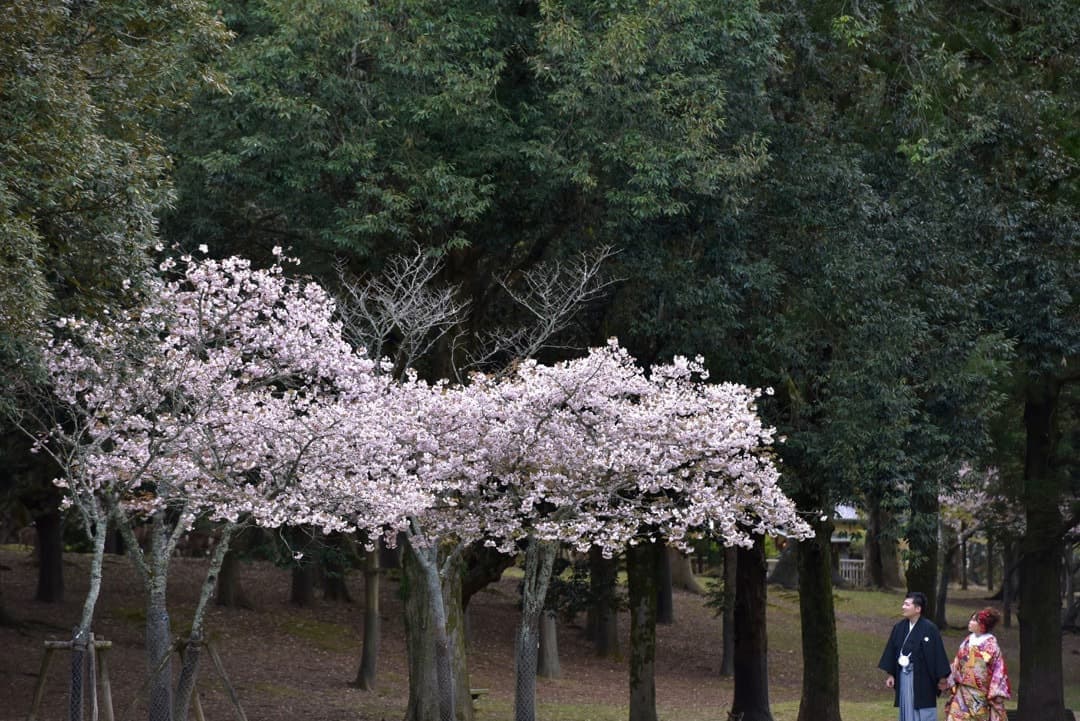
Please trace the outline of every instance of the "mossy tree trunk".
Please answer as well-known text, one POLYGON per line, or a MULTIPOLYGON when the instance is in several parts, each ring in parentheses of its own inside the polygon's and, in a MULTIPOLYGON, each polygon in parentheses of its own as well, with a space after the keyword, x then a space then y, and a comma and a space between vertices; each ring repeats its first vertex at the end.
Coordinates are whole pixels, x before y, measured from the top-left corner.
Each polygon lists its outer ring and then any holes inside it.
POLYGON ((407 655, 409 671, 409 698, 405 721, 472 721, 473 715, 465 654, 464 615, 461 605, 461 563, 444 564, 445 574, 440 579, 438 559, 430 549, 417 550, 407 543, 402 556, 402 597, 404 602, 407 655), (428 556, 421 560, 418 553, 424 553, 428 556))
POLYGON ((630 696, 629 721, 657 721, 655 681, 655 664, 658 587, 658 575, 662 556, 665 552, 664 545, 659 543, 641 543, 626 550, 631 625, 630 632, 630 672, 629 676, 630 696))
POLYGON ((404 605, 404 615, 409 676, 409 696, 405 721, 439 721, 439 698, 434 639, 432 628, 433 620, 430 608, 429 590, 424 578, 424 573, 411 548, 406 546, 402 559, 402 575, 401 592, 404 605))
POLYGON ((552 610, 545 609, 541 616, 540 625, 539 652, 537 666, 537 675, 542 678, 556 679, 561 677, 561 667, 558 648, 558 632, 557 613, 552 610))
POLYGON ((467 625, 463 602, 464 561, 461 555, 456 555, 452 560, 444 564, 441 576, 441 584, 446 617, 449 659, 454 688, 454 721, 473 721, 474 716, 467 659, 467 625))
POLYGON ((831 538, 834 526, 831 521, 811 521, 815 536, 797 544, 800 585, 799 592, 803 662, 803 679, 798 721, 840 721, 839 700, 840 696, 838 648, 833 600, 831 538))

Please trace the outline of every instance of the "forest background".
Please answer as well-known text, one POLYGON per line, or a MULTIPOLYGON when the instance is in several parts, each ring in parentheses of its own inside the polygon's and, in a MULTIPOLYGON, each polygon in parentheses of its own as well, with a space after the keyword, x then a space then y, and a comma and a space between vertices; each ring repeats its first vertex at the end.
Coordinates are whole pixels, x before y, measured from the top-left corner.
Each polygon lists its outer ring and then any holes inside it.
MULTIPOLYGON (((605 270, 615 281, 542 358, 552 361, 614 335, 646 365, 679 353, 704 354, 714 377, 777 389, 760 410, 787 440, 779 446, 786 490, 815 523, 816 537, 797 544, 803 618, 833 619, 829 510, 844 501, 862 507, 870 520, 867 561, 874 583, 885 587, 899 539, 906 541, 909 588, 936 588, 941 494, 968 492, 971 477, 994 478, 984 497, 1002 499, 1005 510, 975 509, 1019 574, 1021 715, 1032 718, 1062 718, 1062 551, 1075 543, 1078 518, 1078 155, 1077 50, 1080 16, 1070 2, 597 2, 145 2, 7 2, 0 23, 0 341, 8 389, 24 386, 29 342, 42 319, 63 315, 101 315, 131 300, 162 247, 271 261, 271 248, 286 245, 306 273, 333 287, 340 267, 359 275, 381 272, 390 257, 420 248, 443 261, 439 284, 454 288, 472 309, 454 344, 440 343, 418 365, 427 378, 447 377, 489 330, 520 311, 505 291, 541 262, 568 262, 584 250, 617 249, 605 270)), ((62 520, 50 470, 14 431, 5 434, 3 489, 33 513, 43 559, 59 557, 62 520)), ((803 623, 803 719, 839 719, 835 625, 803 623)), ((44 561, 39 595, 63 594, 59 563, 44 561)))

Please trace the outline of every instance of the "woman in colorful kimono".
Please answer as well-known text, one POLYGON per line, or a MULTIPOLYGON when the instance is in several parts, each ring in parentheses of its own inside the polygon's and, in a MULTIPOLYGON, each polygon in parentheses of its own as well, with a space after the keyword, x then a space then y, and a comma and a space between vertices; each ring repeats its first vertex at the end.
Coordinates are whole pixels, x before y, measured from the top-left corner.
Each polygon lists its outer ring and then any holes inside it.
POLYGON ((1004 702, 1011 697, 1011 693, 1005 661, 996 638, 991 631, 1000 619, 1000 614, 992 608, 987 608, 972 615, 968 625, 969 635, 962 642, 952 666, 951 683, 951 697, 946 704, 946 721, 1006 721, 1004 702))

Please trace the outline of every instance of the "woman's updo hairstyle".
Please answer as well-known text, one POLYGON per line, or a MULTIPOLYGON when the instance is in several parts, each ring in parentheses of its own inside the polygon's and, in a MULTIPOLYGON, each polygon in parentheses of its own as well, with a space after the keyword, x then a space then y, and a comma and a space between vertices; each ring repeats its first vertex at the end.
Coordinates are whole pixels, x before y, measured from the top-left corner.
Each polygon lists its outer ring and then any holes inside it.
POLYGON ((974 614, 975 619, 984 629, 986 633, 990 633, 999 621, 1001 619, 1001 615, 996 609, 988 607, 974 614))

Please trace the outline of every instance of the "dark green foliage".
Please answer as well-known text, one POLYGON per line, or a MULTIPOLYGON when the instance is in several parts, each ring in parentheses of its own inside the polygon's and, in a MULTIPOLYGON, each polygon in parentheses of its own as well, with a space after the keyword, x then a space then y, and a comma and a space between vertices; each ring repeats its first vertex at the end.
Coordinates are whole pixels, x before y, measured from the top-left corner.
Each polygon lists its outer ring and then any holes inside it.
POLYGON ((125 280, 136 282, 146 266, 145 252, 155 237, 156 215, 169 201, 166 155, 148 125, 153 119, 182 105, 192 87, 213 79, 207 63, 225 39, 224 29, 214 21, 204 4, 196 1, 169 4, 111 1, 76 3, 48 0, 6 3, 0 21, 0 167, 0 339, 29 332, 46 311, 94 311, 116 298, 125 280))
POLYGON ((209 242, 222 251, 240 248, 252 253, 291 243, 317 273, 329 254, 345 251, 375 268, 386 254, 415 244, 453 253, 447 274, 466 283, 467 294, 481 303, 477 316, 485 319, 492 289, 491 276, 599 244, 633 245, 644 224, 690 215, 696 199, 732 204, 765 158, 763 141, 731 120, 732 101, 753 96, 752 79, 763 74, 771 44, 769 27, 752 3, 597 3, 437 2, 377 3, 354 1, 307 3, 223 3, 225 22, 238 34, 227 63, 231 93, 206 93, 172 129, 181 198, 166 224, 170 236, 187 244, 209 242))

